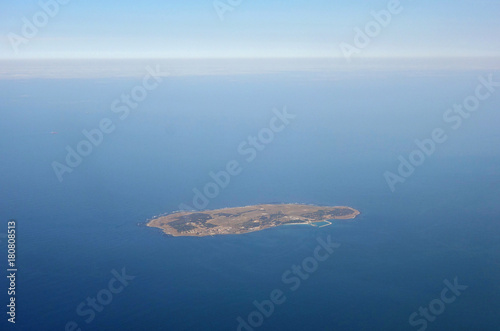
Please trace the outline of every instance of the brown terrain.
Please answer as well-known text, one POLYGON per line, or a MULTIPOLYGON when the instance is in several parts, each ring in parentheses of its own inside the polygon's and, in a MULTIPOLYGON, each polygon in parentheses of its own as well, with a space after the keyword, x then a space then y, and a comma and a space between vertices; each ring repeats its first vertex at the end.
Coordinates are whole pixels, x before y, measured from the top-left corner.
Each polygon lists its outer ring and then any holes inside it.
POLYGON ((321 226, 332 224, 327 220, 338 219, 352 219, 361 213, 353 208, 343 206, 329 207, 322 207, 309 205, 291 204, 264 204, 242 207, 221 209, 208 211, 186 212, 181 212, 155 218, 148 222, 147 226, 154 227, 162 229, 164 233, 174 236, 203 236, 229 234, 240 234, 262 230, 282 225, 291 224, 308 224, 313 225, 318 222, 327 223, 321 226))

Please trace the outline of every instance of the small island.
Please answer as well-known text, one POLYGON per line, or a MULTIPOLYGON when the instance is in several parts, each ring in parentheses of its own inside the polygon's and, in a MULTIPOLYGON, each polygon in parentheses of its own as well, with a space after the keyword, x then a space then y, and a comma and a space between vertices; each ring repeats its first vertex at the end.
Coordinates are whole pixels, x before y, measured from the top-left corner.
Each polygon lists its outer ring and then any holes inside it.
POLYGON ((230 234, 240 234, 258 231, 282 225, 299 224, 307 224, 315 226, 324 226, 332 224, 328 220, 339 219, 352 219, 361 213, 350 207, 341 206, 331 207, 326 207, 298 204, 263 204, 243 207, 228 208, 206 211, 180 212, 154 218, 148 222, 147 226, 161 229, 164 233, 174 236, 208 236, 230 234))

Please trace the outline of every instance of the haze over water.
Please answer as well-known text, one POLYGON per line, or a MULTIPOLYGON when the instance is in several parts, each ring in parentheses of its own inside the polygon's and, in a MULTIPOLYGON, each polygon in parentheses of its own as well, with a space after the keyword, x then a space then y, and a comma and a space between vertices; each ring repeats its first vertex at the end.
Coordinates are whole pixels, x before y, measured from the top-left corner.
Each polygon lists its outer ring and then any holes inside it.
MULTIPOLYGON (((455 130, 442 118, 446 110, 475 92, 479 76, 500 78, 497 70, 381 70, 352 72, 284 71, 277 73, 163 76, 163 81, 122 121, 111 109, 112 102, 141 82, 142 74, 128 77, 4 79, 0 81, 0 147, 3 156, 0 165, 0 220, 18 219, 18 330, 61 330, 72 320, 84 330, 236 330, 238 317, 245 319, 256 309, 252 302, 266 300, 274 289, 281 289, 287 298, 257 330, 415 330, 408 322, 410 314, 440 296, 444 280, 457 280, 468 288, 429 325, 429 330, 496 330, 498 324, 499 226, 499 171, 498 92, 486 100, 455 130), (243 169, 206 207, 211 209, 277 202, 351 206, 362 212, 354 221, 337 221, 327 227, 285 226, 243 235, 196 238, 172 238, 139 224, 158 214, 178 210, 181 203, 192 204, 193 188, 201 189, 212 180, 208 173, 223 170, 230 159, 239 161, 243 169), (407 157, 416 148, 415 139, 428 139, 435 128, 442 128, 449 137, 392 193, 383 173, 398 172, 399 156, 407 157), (67 145, 74 149, 85 137, 81 131, 96 129, 103 118, 109 118, 116 128, 59 183, 51 162, 65 163, 67 145), (89 324, 76 311, 79 304, 108 286, 112 270, 123 270, 135 277, 89 324), (274 110, 284 108, 297 117, 248 163, 238 151, 239 144, 269 125, 274 110), (283 273, 312 255, 320 237, 341 244, 294 292, 282 280, 283 273)), ((154 68, 156 61, 144 61, 154 68)))

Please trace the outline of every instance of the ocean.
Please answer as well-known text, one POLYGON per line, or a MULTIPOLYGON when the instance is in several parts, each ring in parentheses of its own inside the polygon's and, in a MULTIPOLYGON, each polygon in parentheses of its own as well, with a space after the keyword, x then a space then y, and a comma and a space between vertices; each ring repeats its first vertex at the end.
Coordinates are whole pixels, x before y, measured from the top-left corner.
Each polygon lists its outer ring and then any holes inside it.
MULTIPOLYGON (((446 111, 475 92, 480 77, 492 74, 499 80, 498 71, 372 71, 361 73, 314 73, 301 72, 167 77, 122 119, 112 104, 140 83, 142 78, 34 79, 0 80, 0 207, 1 233, 7 233, 7 220, 17 219, 16 330, 420 330, 473 330, 499 330, 500 217, 499 91, 484 101, 455 129, 443 117, 446 111), (207 202, 210 209, 266 203, 299 203, 353 207, 362 213, 354 220, 337 220, 327 227, 285 226, 248 234, 194 238, 170 237, 143 224, 153 216, 178 210, 182 204, 192 206, 195 193, 213 180, 209 173, 222 171, 235 159, 243 170, 207 202), (438 127, 448 136, 393 191, 383 175, 388 171, 398 175, 399 157, 407 158, 417 148, 414 140, 427 140, 438 127), (81 131, 99 128, 104 118, 115 128, 89 149, 78 165, 58 178, 53 162, 65 165, 69 148, 75 150, 86 137, 81 131), (271 119, 286 109, 290 117, 289 123, 258 149, 250 162, 238 147, 270 126, 271 119), (337 245, 324 261, 311 262, 317 245, 330 239, 337 245), (442 290, 455 280, 463 287, 451 303, 443 303, 442 290), (291 269, 312 262, 311 271, 290 282, 291 269), (411 315, 421 307, 431 309, 429 319, 420 315, 410 324, 411 315), (98 303, 86 301, 98 295, 98 303)), ((7 282, 5 276, 0 283, 5 311, 7 282)), ((6 237, 1 237, 2 261, 7 261, 6 237)), ((4 311, 1 325, 4 330, 11 326, 4 311)))

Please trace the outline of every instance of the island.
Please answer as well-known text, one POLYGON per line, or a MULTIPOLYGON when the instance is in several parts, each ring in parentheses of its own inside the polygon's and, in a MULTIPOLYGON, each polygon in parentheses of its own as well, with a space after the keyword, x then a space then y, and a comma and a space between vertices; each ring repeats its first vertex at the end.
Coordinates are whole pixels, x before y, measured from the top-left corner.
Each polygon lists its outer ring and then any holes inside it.
POLYGON ((199 237, 208 236, 249 233, 283 225, 300 224, 307 224, 315 226, 325 226, 331 224, 330 220, 339 219, 345 220, 354 218, 361 213, 350 207, 341 206, 327 207, 299 204, 263 204, 242 207, 228 208, 206 211, 178 212, 154 218, 147 222, 147 226, 161 229, 166 234, 173 236, 195 236, 199 237))

